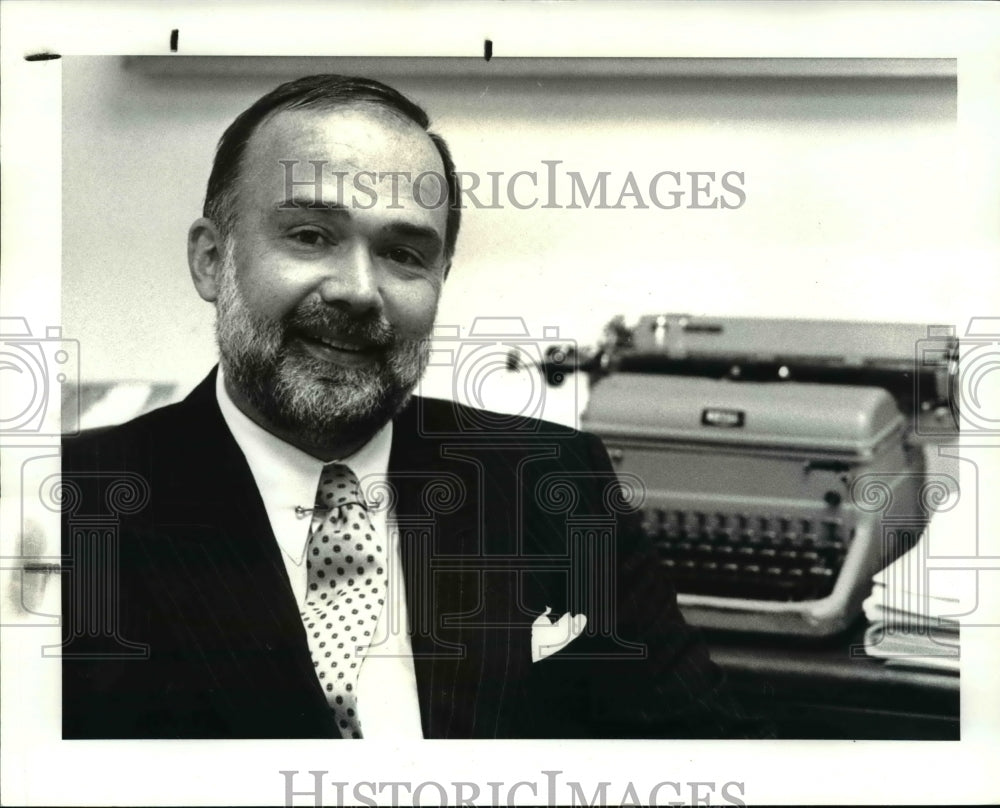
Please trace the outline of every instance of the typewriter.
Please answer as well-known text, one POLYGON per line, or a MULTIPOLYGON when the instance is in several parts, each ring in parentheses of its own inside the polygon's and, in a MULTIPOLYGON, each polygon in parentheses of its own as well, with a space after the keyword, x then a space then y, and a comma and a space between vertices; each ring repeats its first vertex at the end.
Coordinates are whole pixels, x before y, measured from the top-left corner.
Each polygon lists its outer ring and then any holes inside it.
POLYGON ((644 317, 628 328, 620 318, 609 323, 603 344, 589 354, 554 345, 542 365, 551 384, 575 369, 590 374, 590 400, 581 418, 583 427, 602 437, 619 472, 637 476, 646 486, 641 523, 675 582, 681 608, 690 623, 706 627, 781 634, 824 636, 842 631, 858 617, 875 573, 912 545, 929 516, 919 491, 926 462, 919 435, 957 435, 958 414, 952 409, 958 345, 952 329, 916 325, 794 320, 716 319, 669 314, 644 317), (882 529, 900 516, 907 529, 882 529), (869 493, 859 492, 872 479, 880 482, 869 493))

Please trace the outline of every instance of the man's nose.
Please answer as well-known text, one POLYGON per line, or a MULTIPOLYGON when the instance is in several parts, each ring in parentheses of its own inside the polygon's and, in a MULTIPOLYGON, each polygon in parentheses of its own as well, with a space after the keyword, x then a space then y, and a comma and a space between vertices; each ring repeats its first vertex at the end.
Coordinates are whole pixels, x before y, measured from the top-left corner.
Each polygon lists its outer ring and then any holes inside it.
POLYGON ((358 245, 348 253, 340 255, 327 269, 319 288, 321 299, 327 304, 356 315, 377 312, 381 309, 382 304, 377 275, 377 268, 366 246, 358 245))

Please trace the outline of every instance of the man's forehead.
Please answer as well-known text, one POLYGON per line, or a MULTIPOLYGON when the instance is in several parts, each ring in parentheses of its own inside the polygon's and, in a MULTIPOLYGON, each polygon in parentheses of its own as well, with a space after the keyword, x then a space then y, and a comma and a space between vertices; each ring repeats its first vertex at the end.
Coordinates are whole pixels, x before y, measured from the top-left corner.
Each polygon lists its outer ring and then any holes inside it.
POLYGON ((440 155, 427 133, 417 124, 384 107, 368 103, 353 103, 330 108, 315 108, 280 110, 262 121, 250 138, 244 158, 244 172, 256 174, 283 174, 285 162, 292 161, 308 166, 308 161, 322 161, 324 171, 341 171, 351 173, 366 171, 378 173, 405 171, 414 175, 428 170, 440 174, 444 171, 440 155))

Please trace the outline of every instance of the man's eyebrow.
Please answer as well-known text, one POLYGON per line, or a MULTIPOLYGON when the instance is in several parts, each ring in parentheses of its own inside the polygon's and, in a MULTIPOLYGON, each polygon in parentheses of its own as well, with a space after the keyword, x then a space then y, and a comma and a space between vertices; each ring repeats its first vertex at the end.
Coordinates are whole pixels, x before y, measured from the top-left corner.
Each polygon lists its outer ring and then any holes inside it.
POLYGON ((297 196, 285 199, 275 204, 274 209, 280 211, 304 209, 309 210, 319 210, 328 211, 340 214, 344 214, 348 213, 348 208, 339 202, 327 202, 311 197, 297 196))

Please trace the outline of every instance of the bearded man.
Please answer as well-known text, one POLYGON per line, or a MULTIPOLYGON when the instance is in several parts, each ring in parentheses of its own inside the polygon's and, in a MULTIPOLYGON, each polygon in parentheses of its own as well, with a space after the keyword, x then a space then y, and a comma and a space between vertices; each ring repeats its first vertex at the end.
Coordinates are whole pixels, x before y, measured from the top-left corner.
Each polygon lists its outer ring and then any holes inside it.
POLYGON ((202 214, 188 231, 189 268, 198 295, 216 306, 220 365, 184 400, 119 426, 64 440, 64 560, 63 735, 67 738, 206 738, 654 737, 743 735, 743 719, 699 639, 682 621, 671 586, 630 519, 604 448, 595 437, 525 418, 510 418, 411 395, 427 363, 431 332, 457 240, 461 209, 454 162, 422 109, 393 89, 372 80, 326 75, 291 81, 261 98, 235 120, 220 140, 202 214), (111 521, 114 529, 88 529, 87 514, 111 521))

